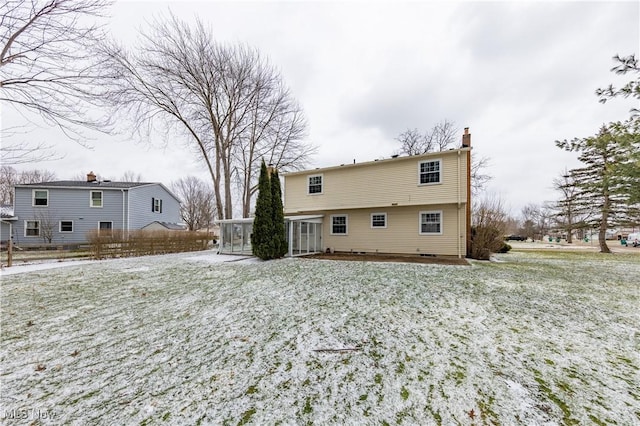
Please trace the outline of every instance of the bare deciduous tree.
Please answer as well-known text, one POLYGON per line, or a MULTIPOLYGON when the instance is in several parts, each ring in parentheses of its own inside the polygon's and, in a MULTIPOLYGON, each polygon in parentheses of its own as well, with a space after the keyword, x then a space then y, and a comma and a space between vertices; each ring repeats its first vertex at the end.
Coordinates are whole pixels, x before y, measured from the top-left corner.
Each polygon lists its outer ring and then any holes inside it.
POLYGON ((502 201, 496 196, 487 196, 473 205, 472 220, 471 258, 477 259, 488 260, 492 253, 498 252, 504 245, 504 237, 506 230, 508 216, 504 208, 502 201))
POLYGON ((445 119, 436 124, 428 131, 423 134, 417 129, 408 129, 396 138, 401 145, 399 154, 414 155, 424 154, 429 152, 442 151, 455 144, 457 139, 456 137, 459 131, 454 122, 449 121, 445 119))
POLYGON ((180 212, 182 219, 190 231, 198 230, 209 226, 215 218, 215 196, 212 190, 201 180, 193 176, 189 176, 177 180, 171 183, 171 189, 181 201, 180 212))
MULTIPOLYGON (((89 114, 88 110, 95 104, 97 91, 101 86, 97 82, 104 67, 98 67, 94 59, 95 46, 103 37, 102 28, 92 21, 104 15, 112 1, 108 0, 6 0, 0 3, 0 101, 15 108, 22 113, 31 112, 40 116, 46 123, 60 128, 67 134, 80 140, 80 130, 86 127, 104 132, 108 124, 108 119, 89 114)), ((26 142, 9 142, 5 141, 1 149, 5 165, 40 160, 42 144, 26 142)), ((5 138, 16 135, 4 133, 5 138)))
POLYGON ((141 174, 130 170, 127 170, 122 176, 119 180, 119 181, 123 182, 127 182, 138 183, 143 182, 143 178, 141 174))
POLYGON ((0 167, 0 204, 13 205, 13 189, 16 184, 28 184, 45 182, 49 182, 56 179, 56 174, 48 170, 40 169, 27 170, 19 172, 11 166, 4 165, 0 167))
POLYGON ((493 177, 485 172, 489 164, 490 160, 486 157, 482 157, 478 158, 472 155, 471 176, 471 185, 472 193, 476 195, 483 191, 488 183, 493 177))
POLYGON ((165 132, 176 132, 186 137, 190 145, 206 165, 213 184, 218 218, 231 218, 233 214, 232 182, 241 182, 245 215, 254 190, 255 177, 262 156, 281 170, 295 170, 303 165, 314 149, 302 141, 305 125, 301 110, 284 86, 280 74, 254 49, 240 45, 226 45, 213 41, 211 33, 200 21, 194 28, 172 16, 167 21, 154 21, 149 32, 142 35, 142 42, 133 53, 111 42, 102 51, 117 75, 112 81, 108 98, 118 111, 134 119, 134 129, 149 137, 157 125, 165 132))

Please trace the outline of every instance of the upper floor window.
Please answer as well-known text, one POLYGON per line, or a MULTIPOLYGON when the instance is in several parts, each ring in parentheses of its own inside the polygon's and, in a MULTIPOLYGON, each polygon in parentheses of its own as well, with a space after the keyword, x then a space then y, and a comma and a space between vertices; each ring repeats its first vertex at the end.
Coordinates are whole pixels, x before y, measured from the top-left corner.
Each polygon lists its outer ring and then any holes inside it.
POLYGON ((348 227, 348 215, 331 215, 331 235, 347 235, 348 227))
POLYGON ((419 163, 419 184, 435 184, 441 182, 441 160, 435 160, 423 161, 419 163))
POLYGON ((162 213, 162 200, 160 199, 152 198, 152 212, 162 213))
POLYGON ((371 216, 371 228, 386 228, 387 226, 387 214, 385 213, 372 213, 371 216))
POLYGON ((47 190, 33 190, 33 200, 32 205, 35 206, 44 206, 44 207, 48 206, 48 197, 49 191, 47 190))
POLYGON ((442 234, 442 211, 424 211, 420 213, 420 234, 442 234))
POLYGON ((312 176, 308 176, 308 194, 322 194, 323 192, 323 176, 321 175, 314 175, 312 176))
POLYGON ((90 207, 103 207, 103 192, 101 191, 91 191, 90 194, 90 207))
POLYGON ((32 236, 36 237, 40 236, 40 221, 34 220, 32 221, 25 221, 25 237, 29 237, 32 236))

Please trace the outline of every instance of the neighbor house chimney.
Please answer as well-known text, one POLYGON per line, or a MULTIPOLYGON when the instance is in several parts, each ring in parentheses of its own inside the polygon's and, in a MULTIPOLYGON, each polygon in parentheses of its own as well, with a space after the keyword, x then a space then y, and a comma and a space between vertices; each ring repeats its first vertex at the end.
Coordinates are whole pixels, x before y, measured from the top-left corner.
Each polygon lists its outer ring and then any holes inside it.
POLYGON ((92 170, 88 175, 87 173, 87 182, 95 182, 96 180, 96 175, 95 175, 92 170))

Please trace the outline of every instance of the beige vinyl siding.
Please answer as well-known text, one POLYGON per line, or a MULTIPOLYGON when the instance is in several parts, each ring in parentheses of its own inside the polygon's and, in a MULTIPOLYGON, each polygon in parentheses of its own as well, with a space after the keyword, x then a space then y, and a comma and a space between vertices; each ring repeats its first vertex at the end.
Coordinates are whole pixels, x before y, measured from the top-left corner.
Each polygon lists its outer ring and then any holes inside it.
POLYGON ((421 205, 456 203, 466 201, 466 160, 467 150, 463 149, 373 162, 314 170, 285 175, 285 214, 292 214, 333 209, 340 209, 421 205), (420 161, 441 160, 441 183, 419 185, 419 167, 420 161), (322 194, 308 195, 308 176, 323 175, 322 194))
POLYGON ((324 212, 328 219, 331 215, 344 214, 348 215, 348 235, 332 235, 329 222, 323 228, 323 236, 324 248, 332 248, 336 251, 349 252, 355 252, 409 254, 427 254, 456 256, 465 254, 466 235, 464 203, 458 208, 457 204, 437 205, 401 207, 397 207, 348 210, 332 210, 324 212), (420 235, 420 211, 442 211, 442 235, 420 235), (371 229, 371 213, 387 213, 387 224, 386 228, 371 229))

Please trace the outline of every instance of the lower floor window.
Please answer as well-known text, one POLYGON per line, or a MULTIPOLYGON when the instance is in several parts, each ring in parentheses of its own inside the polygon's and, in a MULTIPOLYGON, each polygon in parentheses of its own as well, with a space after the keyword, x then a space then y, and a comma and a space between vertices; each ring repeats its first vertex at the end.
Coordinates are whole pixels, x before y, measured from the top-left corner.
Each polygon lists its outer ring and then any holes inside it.
POLYGON ((61 233, 64 232, 73 232, 73 221, 60 221, 60 225, 59 230, 61 233))
POLYGON ((420 212, 420 234, 442 234, 442 211, 428 211, 426 212, 420 212))
POLYGON ((99 229, 100 233, 110 234, 112 230, 113 226, 113 222, 99 222, 99 229))
POLYGON ((40 221, 25 221, 25 236, 36 236, 34 237, 40 236, 40 221))
POLYGON ((347 235, 347 228, 348 222, 347 215, 332 215, 331 218, 332 223, 331 234, 336 234, 341 235, 339 234, 347 235))

